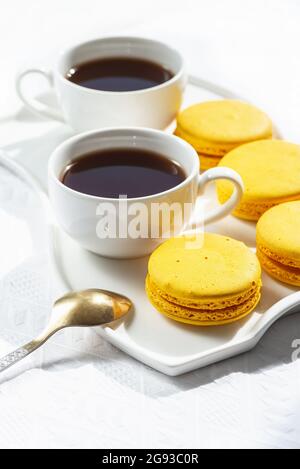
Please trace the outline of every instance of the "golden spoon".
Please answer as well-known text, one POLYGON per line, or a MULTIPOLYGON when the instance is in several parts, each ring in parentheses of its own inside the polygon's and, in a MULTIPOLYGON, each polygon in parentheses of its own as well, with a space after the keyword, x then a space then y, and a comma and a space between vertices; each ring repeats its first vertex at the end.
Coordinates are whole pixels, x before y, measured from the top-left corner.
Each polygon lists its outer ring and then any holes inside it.
POLYGON ((34 340, 3 357, 0 361, 0 373, 24 358, 43 345, 49 338, 62 329, 70 327, 92 327, 105 325, 122 318, 127 315, 132 305, 131 301, 127 298, 112 292, 102 290, 92 289, 79 292, 70 293, 64 296, 55 302, 51 319, 48 325, 40 335, 34 340))

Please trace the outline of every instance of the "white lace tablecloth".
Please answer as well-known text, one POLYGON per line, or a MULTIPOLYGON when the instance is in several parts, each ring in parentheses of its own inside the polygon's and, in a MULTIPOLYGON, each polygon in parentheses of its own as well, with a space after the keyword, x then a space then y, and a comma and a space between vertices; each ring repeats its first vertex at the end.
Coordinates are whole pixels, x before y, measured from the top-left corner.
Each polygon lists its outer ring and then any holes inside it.
MULTIPOLYGON (((67 330, 57 335, 41 350, 0 376, 0 448, 7 448, 220 448, 300 448, 300 361, 292 361, 293 342, 300 337, 300 318, 297 314, 277 322, 253 352, 181 377, 171 378, 154 371, 122 353, 104 341, 91 330, 67 330)), ((16 0, 9 0, 2 8, 0 35, 5 44, 5 64, 1 81, 3 97, 0 120, 0 144, 9 156, 29 166, 38 177, 45 169, 45 163, 54 146, 71 132, 48 121, 39 121, 19 108, 12 84, 13 75, 26 56, 31 63, 52 62, 60 46, 82 39, 110 32, 132 32, 168 40, 185 53, 192 71, 243 94, 270 113, 288 138, 299 142, 300 102, 299 28, 300 6, 296 1, 270 1, 204 0, 180 2, 176 0, 162 2, 110 1, 110 5, 92 0, 38 2, 29 0, 22 5, 16 0), (56 140, 48 140, 55 132, 56 140), (17 2, 18 16, 14 16, 17 2)), ((48 233, 40 200, 30 188, 4 167, 0 167, 0 354, 32 338, 42 328, 50 314, 52 301, 65 289, 51 266, 48 233)))

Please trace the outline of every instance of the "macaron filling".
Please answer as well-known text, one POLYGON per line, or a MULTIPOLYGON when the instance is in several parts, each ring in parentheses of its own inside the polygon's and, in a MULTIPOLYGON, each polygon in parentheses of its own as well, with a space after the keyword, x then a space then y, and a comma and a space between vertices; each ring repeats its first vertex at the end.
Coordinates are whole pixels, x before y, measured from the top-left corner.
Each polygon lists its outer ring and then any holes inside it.
POLYGON ((276 261, 270 257, 267 256, 262 250, 258 248, 257 250, 257 254, 262 266, 267 273, 271 276, 280 281, 286 283, 296 286, 300 286, 300 268, 295 267, 276 261))
POLYGON ((261 288, 261 284, 258 284, 249 297, 238 304, 234 304, 222 308, 222 302, 214 309, 206 309, 202 307, 193 308, 169 301, 158 293, 153 286, 150 278, 148 275, 146 282, 146 290, 149 298, 153 306, 160 312, 170 318, 177 321, 189 324, 203 326, 208 326, 225 325, 240 320, 249 314, 257 305, 261 296, 260 292, 261 288))

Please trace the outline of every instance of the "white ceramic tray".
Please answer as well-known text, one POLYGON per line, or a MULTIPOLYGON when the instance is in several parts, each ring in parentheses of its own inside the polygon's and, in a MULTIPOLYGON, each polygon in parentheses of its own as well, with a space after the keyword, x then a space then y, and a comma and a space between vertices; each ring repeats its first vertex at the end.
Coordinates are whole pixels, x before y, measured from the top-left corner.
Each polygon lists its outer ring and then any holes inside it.
MULTIPOLYGON (((127 261, 113 260, 102 258, 82 249, 57 227, 54 227, 54 257, 59 271, 66 284, 66 288, 77 290, 88 288, 100 288, 117 291, 130 297, 134 304, 134 309, 126 322, 98 330, 100 335, 114 345, 138 360, 168 375, 176 376, 208 365, 247 351, 253 348, 272 324, 282 316, 300 310, 300 292, 295 288, 284 285, 270 278, 267 274, 263 274, 263 283, 262 300, 254 312, 247 318, 238 323, 214 328, 204 328, 179 324, 162 316, 151 305, 147 299, 144 289, 144 282, 147 271, 147 258, 127 261)), ((255 224, 242 221, 230 216, 220 222, 205 227, 209 231, 228 235, 243 241, 255 250, 255 224)), ((191 78, 186 94, 184 106, 205 100, 228 97, 236 99, 236 95, 197 78, 191 78)), ((9 165, 31 184, 34 184, 31 177, 17 166, 2 158, 0 162, 9 165)), ((27 148, 28 156, 25 149, 22 153, 23 163, 35 175, 37 169, 32 166, 29 148, 27 148)), ((206 195, 208 204, 216 203, 214 187, 206 195)), ((50 136, 55 139, 55 131, 50 136)), ((168 131, 174 130, 172 125, 168 131)), ((57 133, 62 131, 57 127, 57 133)), ((41 181, 46 185, 46 180, 41 181)), ((40 173, 45 175, 46 171, 40 173)))

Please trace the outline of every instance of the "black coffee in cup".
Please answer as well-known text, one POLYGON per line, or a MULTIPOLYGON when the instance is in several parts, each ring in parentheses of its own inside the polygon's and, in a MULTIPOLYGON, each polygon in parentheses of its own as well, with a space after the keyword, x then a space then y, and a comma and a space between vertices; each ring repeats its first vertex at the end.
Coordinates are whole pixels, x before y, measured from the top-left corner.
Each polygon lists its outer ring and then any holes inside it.
POLYGON ((170 80, 174 75, 173 73, 161 65, 151 61, 135 58, 116 57, 94 60, 76 65, 69 70, 66 76, 68 80, 81 86, 99 91, 124 92, 136 91, 151 88, 162 84, 170 80))
POLYGON ((148 196, 166 191, 175 187, 181 183, 186 179, 186 175, 183 169, 180 165, 163 155, 142 149, 121 148, 93 152, 82 156, 78 158, 68 165, 63 172, 61 179, 62 183, 73 190, 86 194, 100 197, 111 198, 118 198, 123 195, 132 198, 148 196))

